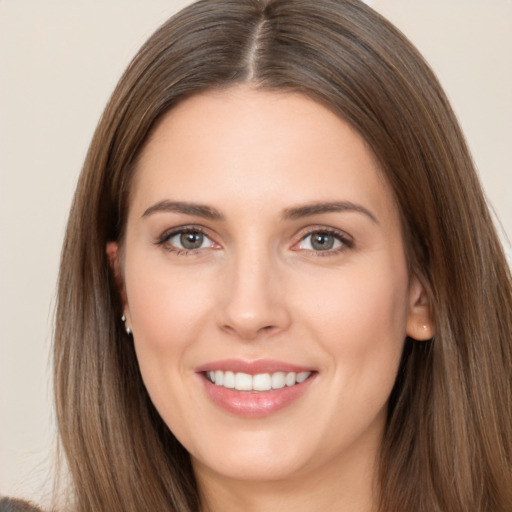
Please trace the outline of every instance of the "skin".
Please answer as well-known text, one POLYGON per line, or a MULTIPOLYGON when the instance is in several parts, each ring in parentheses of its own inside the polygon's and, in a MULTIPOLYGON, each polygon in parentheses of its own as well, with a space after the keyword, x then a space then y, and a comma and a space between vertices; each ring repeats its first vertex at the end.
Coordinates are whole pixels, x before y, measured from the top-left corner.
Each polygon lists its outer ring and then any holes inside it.
POLYGON ((377 455, 384 428, 388 398, 393 385, 406 335, 422 340, 433 336, 429 310, 422 284, 408 273, 399 215, 394 198, 376 163, 375 158, 358 133, 326 108, 298 94, 262 92, 247 86, 193 96, 169 112, 154 131, 139 160, 132 190, 123 251, 113 242, 107 248, 119 281, 144 383, 162 418, 190 453, 203 498, 210 511, 305 511, 320 510, 371 511, 375 508, 377 455), (286 408, 262 417, 248 418, 226 411, 212 402, 196 369, 203 364, 231 357, 248 361, 271 359, 311 368, 315 372, 307 390, 286 408), (169 236, 169 230, 183 226, 203 229, 207 237, 200 249, 180 253, 180 235, 169 236), (291 208, 320 202, 348 202, 358 208, 292 217, 285 215, 291 208), (161 201, 194 202, 214 208, 223 219, 207 218, 194 212, 161 211, 161 201), (311 232, 326 232, 333 249, 321 250, 311 244, 311 232))

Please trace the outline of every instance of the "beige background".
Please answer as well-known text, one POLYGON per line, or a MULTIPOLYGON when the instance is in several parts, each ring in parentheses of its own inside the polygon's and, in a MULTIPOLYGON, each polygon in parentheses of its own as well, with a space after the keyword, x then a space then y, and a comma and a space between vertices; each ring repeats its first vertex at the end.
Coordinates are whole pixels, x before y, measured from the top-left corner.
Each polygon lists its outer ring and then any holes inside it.
MULTIPOLYGON (((50 485, 53 428, 51 400, 49 350, 51 337, 53 300, 60 248, 66 217, 77 176, 96 123, 117 79, 139 46, 166 17, 188 2, 173 0, 81 0, 0 0, 0 413, 0 493, 29 497, 41 502, 50 485)), ((430 62, 446 89, 466 134, 490 201, 503 225, 502 236, 512 238, 512 0, 374 0, 367 2, 394 22, 411 38, 430 62)))

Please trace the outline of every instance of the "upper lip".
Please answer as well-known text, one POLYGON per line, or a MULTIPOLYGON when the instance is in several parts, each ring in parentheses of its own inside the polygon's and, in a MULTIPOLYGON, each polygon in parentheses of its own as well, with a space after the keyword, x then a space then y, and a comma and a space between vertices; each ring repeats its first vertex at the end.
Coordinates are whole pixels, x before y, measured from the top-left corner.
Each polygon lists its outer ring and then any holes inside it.
POLYGON ((298 373, 308 371, 314 371, 313 368, 276 360, 266 359, 260 359, 251 361, 240 359, 223 359, 206 363, 201 365, 196 368, 196 372, 205 372, 218 370, 223 371, 231 371, 235 373, 239 372, 253 375, 265 373, 273 373, 281 371, 286 372, 294 372, 298 373))

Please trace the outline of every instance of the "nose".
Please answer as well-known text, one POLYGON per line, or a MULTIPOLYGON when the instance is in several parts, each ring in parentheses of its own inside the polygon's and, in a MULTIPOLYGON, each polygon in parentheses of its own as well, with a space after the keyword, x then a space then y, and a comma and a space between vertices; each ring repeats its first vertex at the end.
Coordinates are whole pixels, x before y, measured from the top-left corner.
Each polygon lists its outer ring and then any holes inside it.
POLYGON ((286 302, 282 276, 279 271, 277 263, 269 256, 265 256, 260 252, 247 250, 236 258, 234 262, 227 268, 218 309, 218 324, 221 329, 244 340, 254 340, 263 336, 270 336, 286 330, 290 324, 290 316, 286 302))

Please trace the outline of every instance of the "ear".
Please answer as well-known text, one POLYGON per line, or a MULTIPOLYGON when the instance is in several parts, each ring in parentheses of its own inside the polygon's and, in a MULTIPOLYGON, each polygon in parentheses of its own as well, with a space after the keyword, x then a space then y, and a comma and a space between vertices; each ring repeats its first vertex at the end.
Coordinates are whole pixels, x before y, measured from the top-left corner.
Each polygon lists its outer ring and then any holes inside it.
POLYGON ((424 287, 416 276, 412 276, 409 288, 409 300, 408 313, 406 327, 406 333, 409 337, 419 341, 429 340, 435 335, 435 329, 431 307, 424 287))
MULTIPOLYGON (((126 310, 126 303, 127 305, 124 283, 119 256, 119 246, 117 242, 112 241, 107 243, 106 252, 110 268, 114 276, 118 291, 119 291, 124 310, 126 310)), ((126 311, 124 313, 126 316, 126 311)))

